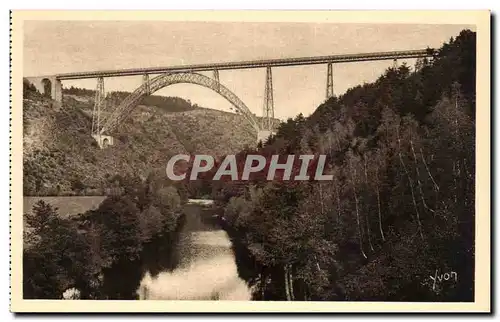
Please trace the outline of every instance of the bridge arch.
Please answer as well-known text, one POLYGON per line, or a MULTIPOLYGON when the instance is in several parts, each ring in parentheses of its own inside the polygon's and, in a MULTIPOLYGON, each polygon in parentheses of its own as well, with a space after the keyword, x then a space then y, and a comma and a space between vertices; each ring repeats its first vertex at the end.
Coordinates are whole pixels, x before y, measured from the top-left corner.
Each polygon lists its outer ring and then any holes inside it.
POLYGON ((104 119, 101 121, 100 134, 111 131, 127 117, 138 104, 142 98, 155 92, 165 87, 176 84, 187 83, 198 85, 211 89, 223 97, 233 105, 245 118, 250 125, 258 132, 260 128, 255 117, 244 103, 231 91, 216 80, 202 74, 196 73, 189 73, 184 72, 180 73, 173 73, 163 74, 151 79, 148 83, 144 83, 122 101, 119 106, 104 119))

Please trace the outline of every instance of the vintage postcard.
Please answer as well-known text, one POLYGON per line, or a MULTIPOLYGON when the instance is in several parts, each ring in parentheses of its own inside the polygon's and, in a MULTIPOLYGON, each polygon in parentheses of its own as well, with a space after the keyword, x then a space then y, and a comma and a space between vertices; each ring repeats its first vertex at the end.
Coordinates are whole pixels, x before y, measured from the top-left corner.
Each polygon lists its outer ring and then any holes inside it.
POLYGON ((11 13, 11 311, 24 312, 490 312, 490 11, 176 11, 15 11, 11 13))

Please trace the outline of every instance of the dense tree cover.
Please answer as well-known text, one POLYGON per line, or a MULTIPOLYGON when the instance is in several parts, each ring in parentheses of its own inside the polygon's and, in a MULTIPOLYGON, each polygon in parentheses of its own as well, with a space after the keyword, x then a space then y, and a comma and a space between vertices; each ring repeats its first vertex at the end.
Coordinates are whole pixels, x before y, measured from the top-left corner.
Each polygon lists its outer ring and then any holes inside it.
MULTIPOLYGON (((155 106, 167 112, 180 112, 192 110, 198 108, 197 104, 193 104, 188 100, 177 97, 170 97, 154 95, 150 95, 143 98, 140 103, 141 104, 149 106, 155 106)), ((83 97, 89 97, 93 98, 95 95, 95 90, 93 90, 71 86, 68 88, 63 88, 63 94, 68 94, 83 97)), ((130 92, 118 91, 110 91, 107 95, 108 104, 114 104, 119 103, 124 100, 127 96, 131 94, 130 92)))
MULTIPOLYGON (((111 178, 117 173, 145 178, 152 169, 161 169, 163 174, 166 164, 171 156, 181 153, 199 153, 221 155, 237 152, 255 141, 255 133, 249 133, 249 126, 241 115, 203 108, 193 108, 189 111, 174 113, 166 112, 184 104, 182 99, 171 98, 172 109, 142 105, 136 107, 131 114, 113 131, 114 145, 102 150, 91 136, 93 96, 64 95, 62 105, 42 96, 26 82, 27 90, 23 104, 23 188, 25 196, 105 195, 112 187, 111 178), (212 124, 221 124, 217 128, 212 124)), ((111 110, 115 106, 107 105, 111 110)))
POLYGON ((38 99, 41 95, 34 85, 28 80, 24 78, 23 79, 23 97, 25 98, 38 97, 38 99))
POLYGON ((143 273, 146 268, 157 272, 161 269, 173 269, 176 265, 171 260, 177 240, 178 233, 183 224, 184 217, 181 206, 183 201, 176 188, 158 180, 149 180, 146 184, 135 178, 121 178, 116 178, 122 185, 95 210, 91 210, 72 219, 63 219, 52 206, 40 200, 34 207, 32 213, 25 214, 26 228, 23 273, 23 290, 24 298, 48 299, 60 299, 64 291, 73 288, 79 290, 81 298, 98 299, 133 299, 143 273), (151 262, 151 252, 161 252, 164 263, 151 262), (130 282, 123 283, 124 279, 130 282))
MULTIPOLYGON (((460 35, 433 53, 432 59, 418 61, 415 72, 405 65, 387 70, 376 82, 353 88, 340 97, 328 100, 309 117, 298 116, 282 124, 277 133, 257 152, 264 154, 327 154, 329 162, 328 171, 335 178, 330 182, 266 182, 255 177, 247 181, 218 183, 210 178, 197 180, 194 191, 206 194, 208 188, 224 213, 221 222, 232 238, 241 276, 254 285, 256 299, 293 300, 386 300, 409 301, 473 301, 474 278, 475 108, 475 33, 463 30, 460 35), (440 279, 436 282, 430 277, 452 271, 457 274, 459 282, 440 279)), ((255 151, 243 151, 241 155, 255 151)))
POLYGON ((71 86, 70 88, 63 87, 63 94, 77 95, 80 96, 87 96, 91 97, 95 96, 95 90, 88 89, 71 86))
POLYGON ((28 230, 25 234, 25 242, 29 247, 24 249, 23 262, 23 292, 24 298, 61 298, 62 292, 72 286, 80 283, 82 278, 88 277, 92 273, 88 266, 79 263, 87 263, 86 256, 91 248, 83 235, 79 234, 75 224, 58 216, 56 210, 42 201, 34 206, 32 214, 25 214, 28 230))

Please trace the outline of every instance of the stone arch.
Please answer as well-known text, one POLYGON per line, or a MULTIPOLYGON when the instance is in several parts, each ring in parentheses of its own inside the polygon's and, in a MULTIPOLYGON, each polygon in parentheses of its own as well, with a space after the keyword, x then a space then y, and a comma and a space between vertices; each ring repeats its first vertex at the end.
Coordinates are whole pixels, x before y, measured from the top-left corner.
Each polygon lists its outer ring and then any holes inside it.
POLYGON ((170 74, 162 74, 152 79, 147 83, 143 84, 132 93, 111 113, 107 117, 101 121, 102 126, 98 132, 102 134, 111 131, 121 122, 127 117, 138 104, 142 98, 170 85, 185 83, 195 84, 212 90, 219 94, 232 104, 235 108, 257 132, 260 130, 256 117, 251 112, 245 104, 232 92, 216 80, 202 74, 196 73, 172 73, 170 74))

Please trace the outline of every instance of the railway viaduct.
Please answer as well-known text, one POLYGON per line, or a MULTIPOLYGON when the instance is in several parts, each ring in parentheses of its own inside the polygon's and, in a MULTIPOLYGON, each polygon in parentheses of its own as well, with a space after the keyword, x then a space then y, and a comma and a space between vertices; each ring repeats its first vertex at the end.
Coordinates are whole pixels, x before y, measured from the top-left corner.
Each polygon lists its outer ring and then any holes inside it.
POLYGON ((334 95, 333 64, 367 61, 393 60, 431 57, 434 52, 430 49, 364 53, 322 56, 274 59, 173 66, 146 68, 138 68, 67 73, 47 76, 26 77, 40 92, 50 96, 54 100, 62 103, 62 82, 66 80, 91 79, 96 79, 97 82, 91 134, 96 140, 101 148, 109 144, 113 144, 112 131, 128 116, 143 97, 151 94, 167 86, 180 83, 191 83, 211 89, 221 95, 233 105, 236 113, 242 115, 255 131, 257 140, 264 140, 273 133, 274 108, 273 95, 273 84, 272 69, 277 68, 282 68, 301 65, 325 65, 325 94, 326 100, 334 95), (264 99, 261 118, 259 120, 250 110, 234 93, 219 81, 219 72, 227 70, 254 69, 257 68, 267 69, 264 88, 264 99), (142 84, 114 109, 106 114, 101 113, 106 103, 106 96, 104 83, 107 77, 142 76, 142 84), (212 72, 212 78, 200 73, 202 72, 212 72))

